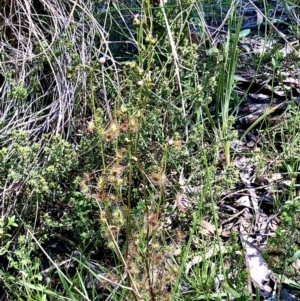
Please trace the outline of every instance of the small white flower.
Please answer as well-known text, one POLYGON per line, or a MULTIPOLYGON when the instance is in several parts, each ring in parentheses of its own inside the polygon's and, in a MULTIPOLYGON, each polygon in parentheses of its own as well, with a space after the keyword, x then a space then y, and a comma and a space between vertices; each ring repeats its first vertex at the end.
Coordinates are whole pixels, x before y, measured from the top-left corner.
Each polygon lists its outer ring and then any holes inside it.
POLYGON ((137 82, 137 86, 138 86, 140 87, 144 85, 144 81, 142 80, 141 80, 137 82))
POLYGON ((104 65, 106 61, 106 58, 105 57, 101 57, 100 60, 99 60, 101 65, 104 65))

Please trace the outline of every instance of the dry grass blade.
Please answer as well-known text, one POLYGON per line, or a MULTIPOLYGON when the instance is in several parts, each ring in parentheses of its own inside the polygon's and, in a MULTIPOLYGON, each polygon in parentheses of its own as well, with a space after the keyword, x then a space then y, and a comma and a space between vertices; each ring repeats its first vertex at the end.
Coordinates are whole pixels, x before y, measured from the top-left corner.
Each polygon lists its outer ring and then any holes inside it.
POLYGON ((80 0, 73 2, 63 1, 59 4, 55 1, 25 1, 17 0, 5 4, 0 12, 0 22, 1 26, 0 39, 0 50, 2 54, 0 68, 0 91, 2 127, 0 131, 0 137, 7 135, 14 129, 26 130, 30 135, 38 135, 46 132, 61 133, 67 137, 70 133, 70 129, 78 92, 81 88, 83 103, 80 114, 84 118, 87 100, 90 96, 87 81, 91 70, 87 70, 86 65, 96 61, 105 54, 108 58, 112 57, 106 41, 107 34, 91 14, 93 3, 80 0), (82 67, 72 70, 75 60, 81 62, 82 67), (95 35, 100 35, 100 45, 96 45, 95 35), (71 71, 73 80, 68 77, 71 71), (86 16, 90 16, 88 22, 86 16))

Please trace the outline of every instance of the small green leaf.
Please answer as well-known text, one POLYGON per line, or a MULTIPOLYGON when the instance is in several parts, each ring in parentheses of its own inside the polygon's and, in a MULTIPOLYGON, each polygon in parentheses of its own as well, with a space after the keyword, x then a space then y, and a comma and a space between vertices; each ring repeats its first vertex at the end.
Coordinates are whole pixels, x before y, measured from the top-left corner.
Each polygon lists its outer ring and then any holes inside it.
POLYGON ((235 298, 240 298, 241 296, 241 295, 226 283, 223 283, 222 287, 224 288, 226 292, 233 296, 235 298))
POLYGON ((300 258, 300 250, 299 250, 295 252, 292 258, 293 262, 294 261, 300 258))
POLYGON ((245 29, 241 31, 240 30, 239 37, 239 38, 243 38, 250 34, 251 30, 249 29, 245 29))
POLYGON ((275 60, 272 56, 271 62, 274 68, 275 66, 276 68, 276 64, 277 65, 275 60))
POLYGON ((300 289, 300 285, 292 280, 291 280, 285 276, 284 275, 280 275, 275 273, 273 274, 284 284, 286 284, 290 286, 295 287, 299 289, 300 289))

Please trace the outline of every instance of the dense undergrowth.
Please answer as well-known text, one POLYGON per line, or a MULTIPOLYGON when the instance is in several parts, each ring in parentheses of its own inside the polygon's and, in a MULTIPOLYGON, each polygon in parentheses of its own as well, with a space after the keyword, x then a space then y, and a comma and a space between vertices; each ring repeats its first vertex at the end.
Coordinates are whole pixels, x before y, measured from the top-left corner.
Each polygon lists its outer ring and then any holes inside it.
MULTIPOLYGON (((244 52, 242 37, 250 33, 242 29, 243 16, 235 14, 238 2, 216 4, 209 1, 106 1, 19 1, 0 1, 1 40, 0 105, 0 188, 1 194, 0 245, 0 300, 259 300, 263 298, 259 287, 252 283, 251 272, 245 261, 246 253, 241 232, 234 226, 226 228, 225 223, 242 208, 233 203, 244 191, 242 174, 247 170, 253 176, 258 190, 267 189, 272 202, 259 204, 263 210, 278 217, 277 227, 262 255, 275 275, 298 279, 299 273, 295 264, 299 258, 300 208, 298 199, 299 143, 299 112, 296 104, 291 101, 276 125, 267 119, 274 112, 266 110, 252 125, 238 126, 236 117, 248 91, 239 94, 235 73, 240 70, 254 70, 254 76, 270 78, 266 86, 270 89, 283 84, 287 64, 297 77, 300 70, 295 52, 284 56, 281 50, 288 38, 299 33, 297 20, 290 24, 289 33, 275 48, 262 47, 261 53, 244 52), (212 35, 206 17, 224 18, 227 30, 221 28, 212 35), (239 152, 232 143, 243 142, 249 133, 256 135, 259 141, 239 152)), ((276 40, 278 31, 266 27, 259 39, 276 40)), ((297 3, 284 2, 284 6, 298 10, 297 3)), ((255 214, 250 219, 250 226, 256 226, 255 214)), ((280 278, 278 296, 283 282, 280 278)))

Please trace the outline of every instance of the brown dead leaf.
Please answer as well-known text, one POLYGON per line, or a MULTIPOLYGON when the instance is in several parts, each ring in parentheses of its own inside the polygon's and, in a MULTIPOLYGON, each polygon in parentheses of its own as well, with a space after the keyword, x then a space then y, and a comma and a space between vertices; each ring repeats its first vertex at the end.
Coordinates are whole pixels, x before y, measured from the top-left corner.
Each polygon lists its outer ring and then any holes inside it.
POLYGON ((205 230, 201 232, 204 234, 205 235, 211 235, 215 233, 216 229, 214 225, 207 221, 203 220, 200 223, 200 225, 204 228, 201 230, 205 230))
POLYGON ((184 213, 186 212, 185 206, 183 205, 182 201, 183 195, 179 192, 178 192, 175 197, 175 204, 174 204, 177 209, 178 207, 179 211, 180 211, 184 213))
POLYGON ((227 238, 230 237, 231 233, 231 231, 222 231, 220 234, 220 236, 227 238))

